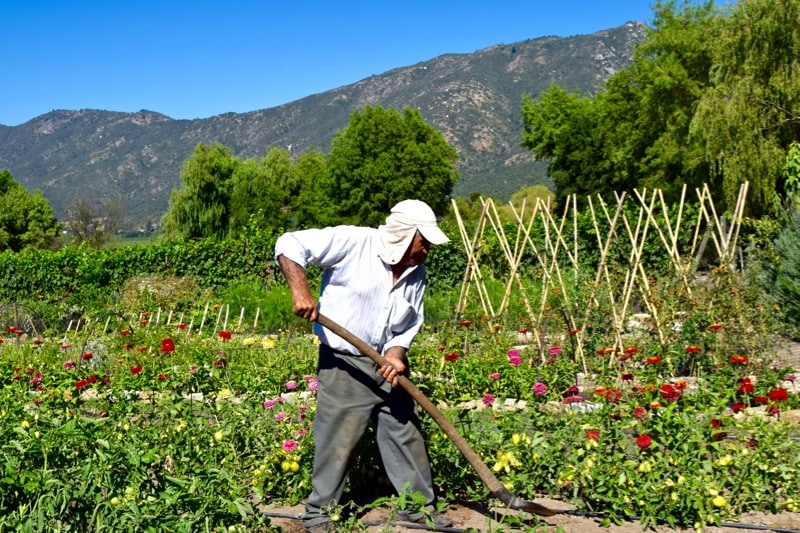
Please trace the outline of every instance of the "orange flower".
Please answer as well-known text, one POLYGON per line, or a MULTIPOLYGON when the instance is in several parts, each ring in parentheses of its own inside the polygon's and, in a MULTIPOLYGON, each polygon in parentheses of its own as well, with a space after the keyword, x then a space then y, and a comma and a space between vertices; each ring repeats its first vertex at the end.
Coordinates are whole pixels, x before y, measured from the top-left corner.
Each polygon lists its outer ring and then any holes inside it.
POLYGON ((709 331, 719 331, 721 330, 723 326, 719 323, 716 323, 709 326, 708 327, 709 331))
POLYGON ((636 354, 638 352, 638 348, 634 346, 630 346, 632 347, 628 347, 623 350, 623 354, 630 355, 636 354))
POLYGON ((734 364, 746 364, 750 361, 749 360, 746 356, 740 355, 733 355, 731 358, 731 362, 734 364))
POLYGON ((580 329, 574 328, 575 329, 570 329, 568 333, 570 335, 574 335, 578 333, 579 333, 580 329))
POLYGON ((659 363, 663 360, 662 359, 660 355, 656 355, 656 356, 647 357, 645 362, 650 365, 654 365, 659 363))
POLYGON ((685 348, 685 353, 697 353, 702 349, 698 346, 694 345, 690 345, 685 348))
POLYGON ((688 388, 689 385, 687 381, 683 379, 678 379, 674 384, 674 386, 677 390, 682 391, 688 388))

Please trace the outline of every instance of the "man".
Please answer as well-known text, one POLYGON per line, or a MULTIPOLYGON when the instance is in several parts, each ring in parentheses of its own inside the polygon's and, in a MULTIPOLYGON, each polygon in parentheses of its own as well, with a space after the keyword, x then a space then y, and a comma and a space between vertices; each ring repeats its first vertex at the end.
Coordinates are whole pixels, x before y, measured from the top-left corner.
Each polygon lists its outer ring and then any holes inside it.
MULTIPOLYGON (((435 215, 428 205, 418 200, 404 200, 394 206, 384 225, 377 228, 343 226, 288 232, 276 241, 275 255, 291 289, 294 314, 313 322, 321 312, 383 354, 389 364, 379 367, 350 344, 315 322, 314 330, 321 342, 319 351, 317 405, 313 433, 316 449, 312 481, 313 490, 308 499, 302 519, 306 530, 317 533, 333 530, 330 518, 343 493, 353 451, 370 421, 374 423, 378 445, 386 472, 395 489, 400 492, 406 485, 425 496, 427 509, 437 527, 450 527, 452 520, 434 510, 436 501, 426 447, 420 430, 415 401, 398 385, 398 376, 408 373, 407 352, 423 321, 423 298, 426 282, 424 263, 431 244, 442 244, 450 240, 437 226, 435 215), (319 305, 310 292, 305 273, 308 264, 325 267, 319 305)), ((412 514, 400 512, 401 519, 425 524, 426 518, 422 512, 412 514)))

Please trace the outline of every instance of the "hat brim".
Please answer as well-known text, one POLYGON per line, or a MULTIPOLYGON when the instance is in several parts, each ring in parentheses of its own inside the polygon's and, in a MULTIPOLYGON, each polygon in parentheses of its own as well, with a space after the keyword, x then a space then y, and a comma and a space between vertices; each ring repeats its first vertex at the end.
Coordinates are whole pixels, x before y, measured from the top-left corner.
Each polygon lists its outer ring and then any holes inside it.
POLYGON ((446 243, 450 240, 437 226, 417 226, 418 230, 427 241, 434 245, 438 245, 446 243))

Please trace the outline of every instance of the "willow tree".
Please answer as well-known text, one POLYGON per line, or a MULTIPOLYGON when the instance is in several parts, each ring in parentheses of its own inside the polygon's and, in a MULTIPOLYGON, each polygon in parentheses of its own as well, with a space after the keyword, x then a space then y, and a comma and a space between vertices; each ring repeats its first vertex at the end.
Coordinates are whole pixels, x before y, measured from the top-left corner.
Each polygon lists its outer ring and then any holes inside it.
POLYGON ((230 149, 217 143, 207 144, 200 143, 195 149, 192 155, 184 162, 181 170, 182 188, 173 190, 170 200, 170 206, 165 218, 165 228, 168 235, 179 236, 185 239, 193 239, 209 237, 224 237, 229 230, 230 198, 233 184, 232 177, 240 162, 233 154, 230 149))
POLYGON ((714 44, 713 86, 701 99, 692 126, 693 135, 703 145, 706 158, 716 175, 721 176, 724 197, 731 206, 743 182, 750 182, 748 210, 752 216, 768 213, 777 206, 778 195, 784 192, 784 169, 788 147, 794 141, 800 140, 800 2, 781 0, 740 0, 721 24, 721 31, 714 44))

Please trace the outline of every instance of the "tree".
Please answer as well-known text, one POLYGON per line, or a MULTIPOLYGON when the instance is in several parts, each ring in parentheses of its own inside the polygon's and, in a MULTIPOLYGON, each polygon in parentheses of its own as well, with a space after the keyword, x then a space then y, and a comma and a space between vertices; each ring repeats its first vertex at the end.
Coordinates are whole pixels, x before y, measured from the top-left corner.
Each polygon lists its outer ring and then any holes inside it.
POLYGON ((609 195, 613 192, 645 187, 663 189, 668 196, 675 197, 684 183, 696 186, 707 181, 709 173, 701 151, 690 139, 690 126, 697 103, 708 86, 712 62, 711 47, 718 14, 714 1, 707 0, 701 3, 684 2, 682 9, 677 9, 674 1, 656 2, 654 23, 645 41, 637 47, 631 67, 609 78, 604 90, 593 98, 569 93, 564 89, 552 85, 537 101, 526 95, 522 108, 524 145, 539 159, 549 159, 549 172, 556 185, 559 201, 571 194, 582 196, 594 194, 609 195))
POLYGON ((278 229, 296 225, 293 210, 293 200, 299 192, 299 182, 294 163, 288 151, 281 148, 271 148, 264 160, 246 160, 239 165, 233 175, 233 191, 231 195, 231 232, 236 232, 246 227, 254 216, 263 221, 265 227, 278 229))
POLYGON ((177 235, 187 240, 209 237, 224 237, 229 231, 230 200, 233 182, 232 177, 241 163, 233 154, 230 149, 217 143, 207 145, 201 143, 195 149, 191 157, 184 162, 181 173, 184 188, 173 190, 170 200, 170 207, 165 217, 165 230, 168 235, 177 235))
POLYGON ((784 189, 784 166, 788 149, 791 143, 800 139, 800 14, 800 2, 781 0, 740 0, 727 18, 721 20, 721 28, 714 47, 713 87, 703 95, 692 123, 692 130, 698 142, 703 145, 705 160, 710 164, 714 174, 721 177, 724 197, 729 206, 733 205, 741 184, 749 182, 748 213, 755 216, 774 211, 778 206, 778 196, 784 189))
POLYGON ((29 248, 49 249, 56 246, 60 233, 60 226, 54 217, 51 206, 38 190, 30 194, 25 188, 15 181, 8 170, 4 169, 0 171, 0 250, 9 249, 16 252, 29 248))
POLYGON ((401 114, 395 109, 385 110, 378 106, 353 112, 345 129, 337 133, 333 140, 327 163, 330 188, 328 194, 330 205, 334 206, 333 218, 340 223, 374 225, 381 224, 394 204, 405 199, 425 200, 437 214, 444 214, 449 196, 460 175, 455 168, 456 152, 444 139, 442 134, 424 122, 419 112, 408 108, 401 114))
POLYGON ((124 210, 122 201, 118 199, 104 201, 97 205, 93 205, 79 197, 67 211, 70 219, 67 223, 67 227, 74 235, 72 244, 80 244, 85 243, 94 248, 100 248, 111 239, 115 231, 124 223, 124 210))

